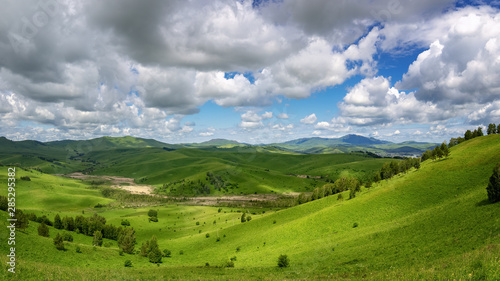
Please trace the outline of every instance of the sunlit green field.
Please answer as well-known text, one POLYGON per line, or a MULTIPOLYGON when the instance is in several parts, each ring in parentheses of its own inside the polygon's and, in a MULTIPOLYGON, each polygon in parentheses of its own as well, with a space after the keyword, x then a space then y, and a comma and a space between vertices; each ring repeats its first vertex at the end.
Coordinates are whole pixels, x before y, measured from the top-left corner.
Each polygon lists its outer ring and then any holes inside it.
MULTIPOLYGON (((153 235, 158 237, 160 249, 170 249, 173 257, 165 258, 159 266, 138 255, 119 255, 116 241, 109 247, 91 247, 92 237, 74 234, 74 243, 66 242, 67 251, 57 251, 51 240, 59 230, 50 227, 50 239, 36 235, 37 223, 31 222, 26 232, 17 232, 18 272, 15 276, 3 270, 1 278, 23 280, 64 279, 71 280, 160 280, 305 280, 338 279, 404 280, 499 280, 500 274, 500 204, 490 204, 486 199, 486 184, 495 164, 500 161, 500 136, 494 135, 472 139, 451 149, 451 155, 446 159, 423 162, 421 168, 376 184, 370 189, 363 189, 354 199, 338 201, 335 195, 284 210, 248 209, 253 214, 250 222, 240 223, 242 208, 222 208, 220 213, 217 207, 177 205, 165 205, 137 208, 98 209, 100 215, 106 217, 108 223, 119 225, 122 219, 128 219, 137 234, 136 250, 153 235), (290 267, 282 269, 277 267, 277 258, 284 253, 290 258, 290 267), (159 222, 148 222, 147 211, 152 208, 157 209, 159 222), (234 269, 221 267, 232 257, 236 257, 234 269), (134 267, 124 268, 124 260, 131 260, 134 267), (75 246, 80 246, 83 253, 76 253, 75 246)), ((86 204, 74 204, 62 190, 59 202, 30 201, 21 191, 29 185, 20 181, 18 207, 25 209, 31 209, 52 219, 55 214, 77 216, 83 209, 89 217, 92 209, 86 204)), ((100 195, 80 184, 70 185, 68 178, 59 183, 74 190, 70 193, 92 200, 100 195)), ((5 266, 7 249, 6 243, 2 243, 0 260, 5 266)), ((1 212, 0 222, 6 225, 6 212, 1 212)), ((2 184, 5 184, 5 167, 2 167, 2 184)), ((43 181, 55 181, 45 174, 43 181)), ((110 199, 92 201, 92 204, 110 199)))

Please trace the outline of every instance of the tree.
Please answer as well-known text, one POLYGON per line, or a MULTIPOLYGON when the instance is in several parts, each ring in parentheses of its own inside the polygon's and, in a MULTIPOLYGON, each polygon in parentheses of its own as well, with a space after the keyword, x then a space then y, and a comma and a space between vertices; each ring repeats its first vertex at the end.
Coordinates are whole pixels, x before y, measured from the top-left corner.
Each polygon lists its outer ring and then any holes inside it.
POLYGON ((278 259, 278 267, 285 268, 283 267, 288 267, 289 265, 289 260, 287 255, 280 255, 278 259))
POLYGON ((487 188, 487 192, 489 201, 493 203, 498 202, 500 201, 500 163, 498 163, 493 170, 493 175, 489 178, 489 182, 487 188))
POLYGON ((22 230, 26 229, 29 224, 29 222, 28 218, 20 209, 16 209, 14 218, 17 220, 15 223, 17 229, 22 230))
POLYGON ((445 144, 447 143, 442 142, 444 143, 442 143, 440 148, 444 156, 444 157, 448 157, 449 155, 449 149, 447 145, 445 144))
POLYGON ((162 254, 160 250, 158 245, 156 236, 153 235, 149 243, 148 254, 149 261, 152 263, 161 263, 162 261, 162 254))
POLYGON ((483 136, 484 134, 482 130, 482 127, 478 127, 477 132, 477 137, 483 136))
MULTIPOLYGON (((75 222, 73 218, 74 217, 69 217, 65 216, 62 220, 62 225, 64 229, 69 231, 73 231, 75 227, 75 222)), ((102 226, 101 229, 102 231, 102 226)))
POLYGON ((0 196, 0 210, 7 211, 8 209, 8 198, 5 196, 0 196))
POLYGON ((132 227, 126 227, 118 236, 118 244, 119 246, 125 253, 132 254, 134 250, 136 242, 135 231, 132 227))
POLYGON ((149 240, 146 240, 148 241, 142 243, 140 250, 140 255, 144 257, 147 257, 148 256, 149 240))
POLYGON ((103 237, 101 231, 97 230, 94 232, 93 239, 93 246, 102 246, 103 242, 103 237))
POLYGON ((61 250, 65 250, 64 243, 62 237, 58 232, 56 236, 53 240, 56 247, 56 249, 61 250))
POLYGON ((499 123, 496 131, 497 134, 500 134, 500 125, 499 123))
POLYGON ((241 221, 242 223, 246 222, 246 213, 243 213, 241 217, 241 221))
POLYGON ((496 125, 494 123, 490 123, 488 126, 487 130, 487 134, 489 135, 497 133, 496 132, 496 125))
POLYGON ((151 217, 157 217, 157 211, 153 209, 150 209, 148 212, 148 216, 151 217))
POLYGON ((45 237, 49 237, 49 228, 43 223, 41 223, 38 228, 38 235, 45 237))
POLYGON ((472 134, 473 136, 473 133, 469 130, 467 130, 464 135, 465 140, 469 140, 473 138, 472 134))
POLYGON ((60 214, 56 214, 54 218, 54 228, 58 229, 62 229, 63 227, 62 221, 59 215, 60 214))

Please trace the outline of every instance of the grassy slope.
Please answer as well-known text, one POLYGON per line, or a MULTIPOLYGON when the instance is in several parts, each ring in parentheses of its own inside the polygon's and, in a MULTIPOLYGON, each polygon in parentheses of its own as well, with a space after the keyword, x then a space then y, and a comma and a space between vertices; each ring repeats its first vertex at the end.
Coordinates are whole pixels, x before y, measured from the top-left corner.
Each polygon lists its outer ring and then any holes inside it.
MULTIPOLYGON (((423 162, 421 169, 376 185, 370 190, 364 190, 356 199, 340 202, 333 196, 285 210, 253 216, 253 220, 244 224, 230 222, 239 216, 235 213, 218 213, 215 208, 174 206, 160 207, 160 223, 145 223, 147 209, 120 210, 101 213, 117 223, 124 215, 132 221, 132 225, 140 225, 139 244, 151 234, 159 237, 160 247, 171 249, 174 255, 158 267, 137 256, 118 257, 116 247, 93 250, 85 248, 86 255, 75 254, 73 245, 64 253, 56 252, 49 239, 18 233, 19 247, 23 254, 19 265, 22 271, 18 278, 36 279, 65 276, 69 279, 81 279, 82 274, 92 279, 99 277, 124 280, 170 278, 189 280, 230 280, 253 279, 273 280, 294 279, 310 280, 313 276, 318 279, 344 278, 389 280, 400 279, 449 279, 498 280, 500 276, 499 262, 500 248, 500 204, 487 204, 485 187, 494 165, 500 161, 500 135, 494 135, 473 139, 453 148, 448 159, 423 162), (235 269, 204 268, 203 264, 219 265, 233 256, 237 256, 235 269), (275 266, 279 254, 288 254, 291 260, 291 269, 279 270, 275 266), (135 265, 131 270, 123 268, 124 259, 131 259, 135 265), (227 235, 219 242, 215 241, 216 227, 220 227, 219 236, 227 235), (197 220, 207 222, 208 226, 195 226, 197 220), (32 253, 24 248, 25 242, 34 248, 32 253), (207 231, 211 234, 211 238, 204 238, 207 231), (216 226, 210 223, 214 219, 218 222, 216 226), (109 269, 95 271, 103 266, 109 269), (43 260, 46 255, 55 257, 43 260), (352 228, 355 221, 359 227, 352 228), (185 255, 177 254, 182 249, 185 255), (242 251, 236 252, 238 246, 242 251)), ((0 261, 5 264, 5 255, 1 254, 0 261)), ((27 233, 34 233, 34 223, 27 233)), ((3 243, 0 247, 2 254, 6 251, 3 243)), ((5 221, 3 212, 0 221, 5 221)))
MULTIPOLYGON (((16 201, 21 202, 21 208, 33 210, 78 211, 92 207, 99 203, 106 204, 113 200, 102 197, 100 191, 87 188, 88 186, 76 180, 44 174, 37 171, 25 171, 16 167, 16 176, 17 180, 16 187, 16 201), (31 181, 22 181, 18 179, 23 176, 31 177, 31 181)), ((5 187, 7 186, 7 167, 0 167, 0 186, 5 187)), ((0 195, 7 196, 7 187, 0 190, 0 195)))

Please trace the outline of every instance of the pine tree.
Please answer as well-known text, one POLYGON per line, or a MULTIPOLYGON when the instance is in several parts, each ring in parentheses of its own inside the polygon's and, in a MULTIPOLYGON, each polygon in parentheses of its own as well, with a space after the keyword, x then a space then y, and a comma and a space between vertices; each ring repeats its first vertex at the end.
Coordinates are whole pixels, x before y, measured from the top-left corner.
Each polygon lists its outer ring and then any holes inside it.
POLYGON ((101 231, 97 230, 94 233, 93 238, 94 236, 93 241, 93 246, 102 246, 103 242, 103 237, 101 231))
POLYGON ((38 235, 45 237, 49 237, 49 228, 43 223, 41 223, 38 228, 38 235))
POLYGON ((123 231, 122 230, 118 236, 118 244, 121 249, 126 253, 131 254, 134 252, 135 245, 136 243, 135 230, 131 227, 126 227, 123 231))
POLYGON ((489 182, 487 188, 487 192, 489 201, 493 203, 498 202, 500 201, 500 163, 498 163, 493 170, 493 175, 489 178, 489 182))
POLYGON ((153 235, 149 243, 148 254, 149 261, 152 263, 161 263, 162 261, 162 255, 161 250, 160 250, 158 245, 156 236, 153 235))
POLYGON ((63 227, 62 221, 59 215, 60 214, 56 214, 54 218, 54 228, 58 229, 62 229, 63 227))

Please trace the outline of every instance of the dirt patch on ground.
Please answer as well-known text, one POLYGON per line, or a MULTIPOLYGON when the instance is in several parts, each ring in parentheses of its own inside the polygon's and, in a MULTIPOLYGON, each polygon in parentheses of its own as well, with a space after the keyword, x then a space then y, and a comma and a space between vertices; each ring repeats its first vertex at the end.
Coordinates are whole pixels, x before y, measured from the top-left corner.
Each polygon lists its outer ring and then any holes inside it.
POLYGON ((153 195, 154 186, 146 185, 140 185, 135 183, 134 179, 130 178, 114 176, 105 176, 87 175, 80 173, 74 173, 68 174, 63 176, 77 179, 91 181, 102 181, 109 182, 111 188, 122 189, 127 191, 133 194, 138 194, 153 195))
MULTIPOLYGON (((224 203, 235 203, 244 205, 244 203, 259 202, 271 201, 279 199, 282 195, 274 194, 262 194, 240 195, 217 196, 189 197, 172 197, 154 194, 155 187, 150 185, 142 185, 136 184, 132 178, 113 176, 108 176, 104 175, 100 176, 94 175, 87 175, 80 173, 73 173, 59 176, 62 176, 81 180, 103 182, 113 188, 125 190, 133 194, 138 194, 163 197, 164 198, 181 199, 185 200, 186 203, 195 205, 212 206, 224 203)), ((301 193, 286 193, 287 196, 296 197, 301 193)))

